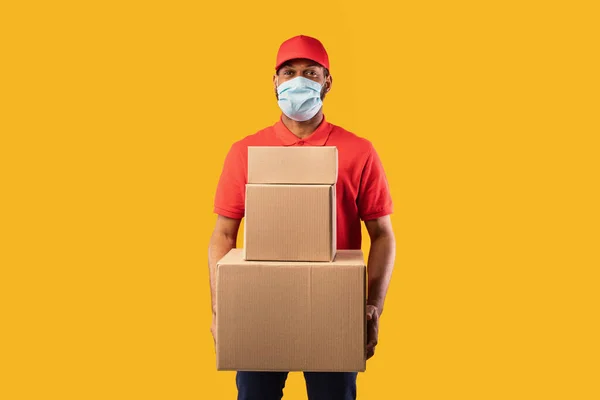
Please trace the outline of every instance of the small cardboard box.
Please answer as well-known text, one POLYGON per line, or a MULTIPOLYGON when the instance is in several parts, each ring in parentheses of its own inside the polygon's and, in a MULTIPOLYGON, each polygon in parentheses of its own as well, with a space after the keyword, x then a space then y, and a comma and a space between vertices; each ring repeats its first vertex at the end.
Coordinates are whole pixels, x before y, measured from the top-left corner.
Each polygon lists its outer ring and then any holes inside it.
POLYGON ((323 185, 247 184, 246 189, 246 211, 244 229, 244 256, 245 260, 266 261, 333 261, 336 251, 336 200, 335 185, 323 185))

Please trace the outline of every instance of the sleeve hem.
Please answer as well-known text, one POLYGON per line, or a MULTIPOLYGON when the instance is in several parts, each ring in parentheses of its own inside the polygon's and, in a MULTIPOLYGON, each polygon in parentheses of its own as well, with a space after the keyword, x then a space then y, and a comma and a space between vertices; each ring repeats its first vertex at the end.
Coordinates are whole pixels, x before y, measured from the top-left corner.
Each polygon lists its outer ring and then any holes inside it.
POLYGON ((215 206, 213 210, 213 212, 219 215, 235 219, 242 219, 244 216, 244 211, 240 212, 239 210, 233 211, 234 210, 229 210, 219 207, 215 206))
POLYGON ((393 212, 392 208, 388 208, 380 211, 374 212, 360 216, 363 221, 367 221, 375 219, 389 215, 393 213, 393 212))

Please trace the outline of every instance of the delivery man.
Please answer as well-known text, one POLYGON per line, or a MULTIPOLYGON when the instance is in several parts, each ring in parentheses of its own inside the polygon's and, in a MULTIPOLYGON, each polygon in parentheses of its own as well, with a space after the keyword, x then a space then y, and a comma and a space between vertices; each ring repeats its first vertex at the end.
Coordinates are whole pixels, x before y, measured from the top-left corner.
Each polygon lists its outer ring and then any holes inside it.
MULTIPOLYGON (((301 34, 282 43, 277 54, 273 84, 278 104, 282 112, 280 119, 273 125, 234 143, 227 154, 216 192, 214 208, 218 218, 209 244, 209 270, 211 287, 213 318, 211 329, 214 338, 216 313, 215 294, 216 265, 219 259, 235 247, 240 223, 245 214, 245 186, 247 178, 247 146, 336 146, 338 150, 338 179, 336 187, 337 205, 337 249, 361 249, 361 219, 365 223, 371 242, 367 265, 368 281, 367 318, 367 358, 372 357, 377 343, 379 318, 382 312, 395 258, 395 240, 389 216, 392 212, 392 200, 383 167, 371 142, 327 121, 322 110, 323 101, 332 84, 328 54, 319 40, 301 34)), ((356 373, 304 372, 309 400, 347 400, 356 398, 356 373)), ((238 371, 236 377, 239 400, 281 400, 287 376, 287 372, 258 372, 238 371)))

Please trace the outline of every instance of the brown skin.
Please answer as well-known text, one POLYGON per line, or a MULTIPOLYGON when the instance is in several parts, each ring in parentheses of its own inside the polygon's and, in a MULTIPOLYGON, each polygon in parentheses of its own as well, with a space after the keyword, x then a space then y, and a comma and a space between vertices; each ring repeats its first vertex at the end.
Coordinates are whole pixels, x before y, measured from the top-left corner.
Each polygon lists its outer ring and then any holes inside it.
POLYGON ((237 237, 241 220, 218 215, 215 227, 211 237, 208 252, 208 258, 210 282, 212 315, 211 331, 216 346, 216 291, 216 270, 217 262, 232 249, 236 247, 237 237))
MULTIPOLYGON (((379 318, 383 311, 384 303, 392 274, 395 256, 395 240, 390 217, 386 216, 372 220, 366 221, 365 225, 370 238, 371 244, 367 265, 368 277, 368 296, 366 309, 367 325, 367 359, 372 357, 378 341, 379 318)), ((241 220, 218 216, 214 230, 210 240, 208 256, 211 296, 212 317, 211 332, 216 345, 216 333, 215 329, 216 315, 216 266, 218 261, 232 249, 236 247, 237 238, 241 220)), ((331 87, 332 79, 323 67, 309 60, 297 59, 285 64, 272 79, 276 90, 277 81, 280 83, 298 76, 304 76, 325 85, 322 95, 322 99, 331 87)), ((323 119, 322 108, 314 117, 307 121, 301 122, 295 121, 282 114, 282 121, 290 131, 300 138, 306 137, 314 132, 323 119)))
POLYGON ((390 217, 385 216, 372 220, 366 221, 365 224, 370 238, 371 244, 367 263, 368 279, 368 295, 366 311, 367 315, 367 359, 371 358, 374 354, 375 348, 378 342, 379 318, 383 311, 385 299, 390 282, 393 270, 395 257, 395 239, 390 217))
MULTIPOLYGON (((322 85, 325 84, 320 98, 324 99, 326 93, 330 91, 332 84, 332 78, 330 74, 326 73, 326 69, 319 64, 307 59, 295 59, 284 63, 273 77, 273 83, 275 92, 277 97, 277 85, 300 76, 310 79, 322 85)), ((314 117, 306 121, 294 121, 282 113, 282 121, 285 126, 298 137, 302 139, 313 133, 322 121, 323 117, 322 107, 314 117)))

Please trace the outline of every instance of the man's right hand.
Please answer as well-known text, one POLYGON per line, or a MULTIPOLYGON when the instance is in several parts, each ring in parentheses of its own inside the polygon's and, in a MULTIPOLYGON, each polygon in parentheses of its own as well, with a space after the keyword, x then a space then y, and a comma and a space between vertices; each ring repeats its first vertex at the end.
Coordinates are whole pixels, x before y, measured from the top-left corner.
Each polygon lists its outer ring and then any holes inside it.
POLYGON ((211 296, 212 319, 211 326, 211 332, 215 346, 216 351, 216 310, 215 304, 216 300, 216 278, 217 264, 220 259, 228 253, 231 249, 235 247, 241 219, 234 219, 218 215, 217 222, 209 243, 208 256, 211 296))

